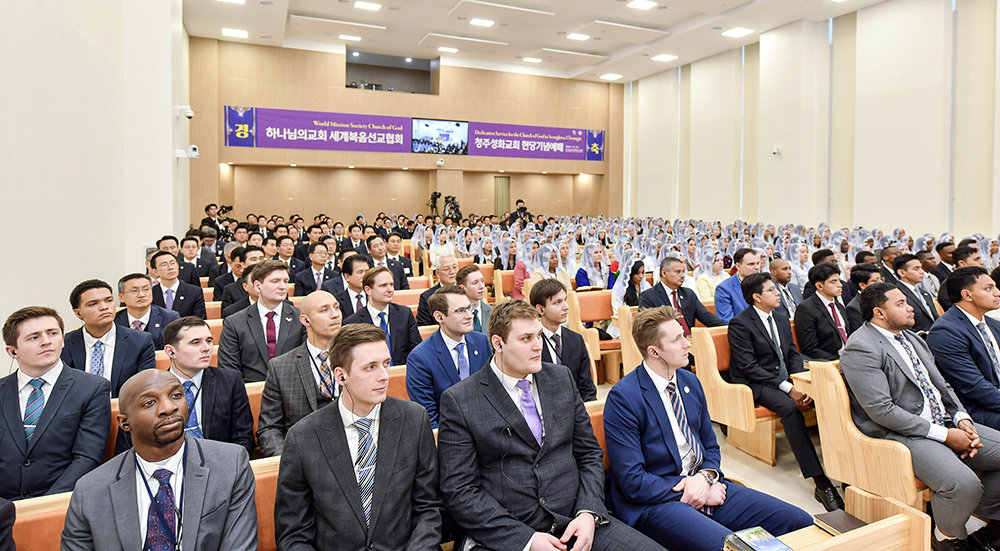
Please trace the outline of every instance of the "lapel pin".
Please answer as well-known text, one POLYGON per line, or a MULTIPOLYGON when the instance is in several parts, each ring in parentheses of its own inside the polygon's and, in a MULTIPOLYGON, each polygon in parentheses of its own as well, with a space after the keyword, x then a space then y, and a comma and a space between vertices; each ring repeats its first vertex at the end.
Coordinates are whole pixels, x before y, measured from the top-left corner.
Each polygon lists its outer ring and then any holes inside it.
POLYGON ((184 300, 185 297, 183 296, 178 296, 178 300, 184 300))
POLYGON ((287 322, 291 322, 293 318, 291 317, 286 317, 285 320, 287 322))
POLYGON ((686 393, 690 393, 690 390, 688 386, 685 386, 684 388, 684 392, 686 393))
POLYGON ((159 322, 158 324, 157 322, 155 325, 156 328, 159 328, 160 326, 159 322))
POLYGON ((474 350, 474 355, 478 356, 476 355, 478 355, 478 350, 474 350))

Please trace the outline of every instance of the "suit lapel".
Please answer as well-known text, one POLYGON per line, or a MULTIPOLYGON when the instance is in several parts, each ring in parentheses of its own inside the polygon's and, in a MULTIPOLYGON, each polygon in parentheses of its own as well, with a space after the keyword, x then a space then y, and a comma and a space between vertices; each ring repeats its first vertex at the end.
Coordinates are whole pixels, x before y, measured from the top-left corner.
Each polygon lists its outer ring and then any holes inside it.
POLYGON ((184 468, 182 489, 184 493, 182 507, 182 525, 184 533, 183 539, 194 542, 196 547, 199 533, 210 470, 204 466, 205 461, 202 450, 196 438, 185 436, 186 456, 184 468), (194 540, 186 539, 189 534, 194 540))
POLYGON ((305 396, 312 412, 318 410, 317 389, 312 373, 313 366, 307 344, 303 344, 302 347, 296 355, 295 368, 303 387, 305 396))
POLYGON ((82 371, 86 371, 87 367, 87 354, 85 341, 82 332, 85 329, 81 328, 71 333, 72 337, 71 342, 65 345, 69 347, 74 367, 82 371))
POLYGON ((914 375, 910 367, 912 365, 908 358, 904 358, 898 353, 893 345, 884 338, 880 331, 874 328, 868 328, 878 340, 881 346, 887 351, 889 356, 895 363, 898 368, 919 390, 920 386, 914 375))
POLYGON ((145 519, 140 520, 139 515, 136 489, 135 452, 130 448, 121 458, 116 481, 110 487, 112 511, 119 539, 125 551, 140 551, 143 545, 140 529, 140 522, 145 522, 145 519))
MULTIPOLYGON (((369 528, 376 526, 385 501, 385 495, 389 486, 390 476, 393 472, 402 433, 399 421, 400 415, 395 402, 391 399, 387 399, 380 408, 379 431, 377 446, 377 452, 375 476, 372 499, 372 516, 369 528)), ((387 504, 386 508, 392 507, 387 504)))
POLYGON ((246 310, 246 322, 256 344, 259 352, 265 363, 268 361, 268 354, 265 335, 261 323, 261 319, 259 314, 260 304, 246 310))
MULTIPOLYGON (((40 440, 48 425, 59 409, 63 401, 69 392, 73 384, 76 375, 71 371, 64 368, 56 381, 48 399, 45 403, 30 445, 27 448, 28 454, 40 440)), ((14 404, 19 404, 16 400, 14 404)))
POLYGON ((524 442, 536 449, 540 447, 529 427, 523 415, 514 403, 501 382, 491 370, 481 379, 481 384, 485 387, 483 391, 486 398, 497 411, 502 419, 510 425, 511 430, 517 434, 524 442))
POLYGON ((276 345, 276 354, 281 354, 281 351, 285 350, 284 346, 292 329, 291 329, 294 322, 293 307, 283 302, 280 314, 280 328, 278 333, 278 337, 276 345))
POLYGON ((113 389, 119 388, 124 382, 122 379, 127 348, 129 345, 129 336, 126 330, 116 329, 116 341, 114 351, 114 356, 112 360, 111 383, 113 389))
POLYGON ((750 316, 754 327, 767 342, 774 343, 770 333, 769 328, 766 327, 760 318, 755 312, 750 316))
MULTIPOLYGON (((362 529, 367 533, 368 529, 360 497, 360 491, 358 481, 355 474, 354 461, 350 454, 350 450, 347 442, 345 429, 338 405, 320 410, 330 416, 329 422, 323 424, 316 431, 323 431, 317 435, 322 450, 334 476, 341 488, 362 529)), ((382 431, 384 426, 380 428, 380 441, 382 431)))
POLYGON ((23 424, 23 416, 19 409, 19 401, 17 385, 17 377, 15 373, 3 379, 3 387, 0 391, 0 397, 3 401, 2 406, 4 417, 13 442, 15 442, 22 455, 26 454, 26 439, 23 424))
MULTIPOLYGON (((434 347, 435 355, 441 366, 444 373, 447 374, 450 385, 456 384, 460 382, 458 372, 454 365, 450 362, 451 356, 450 352, 445 345, 444 341, 439 329, 432 337, 433 340, 432 345, 434 347)), ((466 350, 466 356, 469 357, 468 348, 468 339, 466 339, 467 343, 466 350)))
POLYGON ((540 403, 545 437, 542 446, 541 453, 544 453, 551 446, 546 446, 546 442, 550 442, 554 441, 558 431, 566 425, 558 421, 562 418, 561 404, 555 402, 553 392, 548 392, 555 384, 549 376, 550 371, 543 366, 543 369, 534 375, 534 378, 540 403))
POLYGON ((201 385, 201 396, 202 414, 198 420, 205 438, 214 439, 213 431, 209 430, 208 420, 217 418, 213 408, 216 403, 216 394, 219 386, 212 368, 203 370, 201 385))
POLYGON ((666 413, 664 403, 652 380, 646 372, 645 364, 641 364, 638 376, 640 386, 644 399, 647 403, 647 407, 653 412, 664 438, 664 442, 674 458, 679 468, 683 465, 682 461, 673 432, 672 428, 666 413))
POLYGON ((672 307, 672 302, 667 294, 664 286, 660 284, 656 284, 655 287, 657 290, 657 292, 661 299, 663 305, 671 305, 672 307))

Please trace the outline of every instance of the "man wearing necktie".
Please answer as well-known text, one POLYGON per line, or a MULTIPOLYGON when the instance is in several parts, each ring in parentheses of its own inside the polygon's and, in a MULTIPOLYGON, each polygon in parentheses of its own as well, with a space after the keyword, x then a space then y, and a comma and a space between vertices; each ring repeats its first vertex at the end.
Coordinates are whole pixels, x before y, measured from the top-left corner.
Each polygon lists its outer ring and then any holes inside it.
POLYGON ((773 280, 775 282, 781 298, 780 309, 783 310, 787 318, 793 319, 798 305, 802 299, 801 291, 792 280, 793 274, 790 262, 784 259, 773 259, 769 265, 769 270, 773 280))
POLYGON ((473 317, 473 330, 486 335, 488 326, 488 322, 492 307, 485 299, 486 285, 484 276, 479 266, 474 263, 460 268, 456 276, 456 284, 464 289, 469 300, 473 317))
POLYGON ((833 263, 825 262, 815 266, 809 270, 809 283, 816 291, 801 302, 794 317, 794 329, 796 334, 800 352, 808 359, 826 361, 839 360, 840 352, 847 338, 846 308, 840 301, 842 286, 839 268, 833 263))
POLYGON ((901 254, 894 259, 893 265, 896 276, 897 287, 904 293, 910 306, 914 308, 914 323, 912 330, 919 333, 928 331, 939 316, 933 298, 924 288, 922 284, 926 276, 921 264, 915 255, 909 254, 901 254))
POLYGON ((556 279, 544 279, 532 287, 530 294, 530 302, 538 311, 543 329, 543 338, 544 344, 542 361, 562 365, 570 369, 581 397, 584 401, 596 400, 598 395, 591 371, 589 355, 582 336, 563 326, 568 320, 569 307, 565 285, 556 279))
POLYGON ((368 299, 368 305, 345 319, 344 324, 368 323, 381 329, 392 354, 393 365, 406 365, 409 354, 422 341, 411 308, 391 302, 394 293, 392 273, 385 267, 376 267, 369 270, 364 274, 362 284, 368 299))
POLYGON ((118 281, 118 299, 127 306, 116 313, 115 322, 119 327, 128 327, 137 331, 150 333, 156 350, 163 350, 163 330, 167 324, 181 316, 177 312, 152 304, 152 282, 148 275, 134 272, 123 277, 118 281))

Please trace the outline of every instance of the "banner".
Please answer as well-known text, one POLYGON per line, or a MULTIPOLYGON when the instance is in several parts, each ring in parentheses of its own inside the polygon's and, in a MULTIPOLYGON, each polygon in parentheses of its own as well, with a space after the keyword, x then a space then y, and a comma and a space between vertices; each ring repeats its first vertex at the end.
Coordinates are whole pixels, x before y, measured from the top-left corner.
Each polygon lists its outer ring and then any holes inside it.
POLYGON ((469 155, 572 160, 603 160, 603 131, 589 131, 578 129, 470 122, 469 129, 469 155), (599 136, 599 141, 593 141, 591 136, 599 136), (595 145, 592 155, 590 145, 595 145))

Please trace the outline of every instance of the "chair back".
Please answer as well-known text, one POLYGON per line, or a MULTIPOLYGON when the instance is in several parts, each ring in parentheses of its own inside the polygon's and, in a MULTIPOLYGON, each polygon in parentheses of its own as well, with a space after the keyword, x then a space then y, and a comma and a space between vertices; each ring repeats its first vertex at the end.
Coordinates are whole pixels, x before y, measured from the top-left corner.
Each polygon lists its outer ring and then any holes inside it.
POLYGON ((602 290, 600 291, 589 291, 576 293, 580 308, 580 318, 583 323, 607 320, 612 319, 614 314, 611 304, 611 290, 602 290))
POLYGON ((389 368, 389 379, 387 395, 403 400, 409 400, 408 393, 406 387, 406 365, 394 366, 389 368))
POLYGON ((396 290, 393 294, 392 303, 407 306, 419 305, 420 296, 426 289, 411 289, 409 290, 396 290))
POLYGON ((411 290, 415 290, 417 289, 422 290, 426 289, 430 287, 429 277, 425 276, 414 276, 412 277, 408 277, 408 283, 411 290))
POLYGON ((605 469, 610 468, 610 463, 607 451, 606 438, 603 423, 603 413, 605 402, 603 399, 594 401, 584 402, 590 417, 590 422, 596 438, 603 452, 603 461, 605 469))
POLYGON ((252 427, 253 435, 256 435, 261 408, 262 396, 265 383, 264 381, 256 382, 246 383, 246 390, 252 416, 252 427))
POLYGON ((492 286, 494 283, 494 272, 495 268, 493 264, 477 264, 480 268, 480 270, 483 275, 486 286, 492 286))
POLYGON ((420 333, 421 340, 425 340, 431 336, 439 329, 439 325, 428 325, 424 326, 417 326, 420 333))
POLYGON ((709 328, 692 328, 692 350, 697 365, 696 374, 704 390, 708 409, 712 420, 736 429, 752 433, 756 426, 756 416, 752 393, 748 386, 740 384, 731 384, 722 379, 721 372, 729 369, 730 352, 728 340, 728 326, 709 328))
POLYGON ((222 320, 222 312, 221 301, 205 301, 206 313, 206 320, 222 320))
POLYGON ((618 313, 616 323, 619 329, 620 337, 623 371, 626 375, 641 364, 643 360, 641 352, 637 346, 632 333, 633 308, 626 305, 623 305, 618 307, 618 313))
POLYGON ((498 277, 500 283, 499 287, 499 291, 497 294, 498 299, 501 295, 508 296, 512 293, 514 286, 514 277, 513 270, 496 270, 494 273, 494 283, 498 277))

